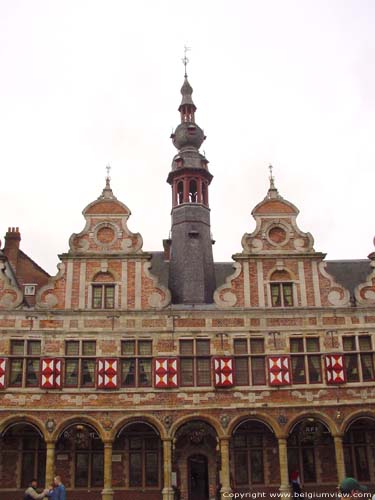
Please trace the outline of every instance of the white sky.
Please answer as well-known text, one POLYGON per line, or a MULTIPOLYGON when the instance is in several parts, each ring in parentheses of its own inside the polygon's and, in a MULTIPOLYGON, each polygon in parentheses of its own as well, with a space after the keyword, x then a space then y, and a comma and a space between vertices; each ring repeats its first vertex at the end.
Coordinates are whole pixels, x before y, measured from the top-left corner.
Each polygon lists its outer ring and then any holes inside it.
POLYGON ((188 71, 197 107, 196 120, 208 136, 202 148, 206 153, 214 179, 209 190, 215 260, 227 260, 239 250, 242 234, 255 229, 250 210, 265 196, 268 186, 268 165, 272 163, 280 194, 300 208, 299 225, 303 231, 310 231, 315 239, 315 249, 328 253, 327 258, 364 258, 373 250, 375 158, 375 2, 371 0, 256 1, 244 0, 135 1, 127 0, 0 0, 0 233, 2 241, 8 226, 19 226, 22 233, 22 249, 50 273, 56 274, 57 254, 68 250, 68 236, 83 229, 82 208, 99 196, 104 185, 106 163, 112 164, 112 185, 115 195, 131 209, 130 230, 143 234, 144 250, 159 250, 170 229, 171 194, 166 180, 175 150, 168 136, 179 121, 180 88, 183 82, 183 45, 192 46, 188 71))

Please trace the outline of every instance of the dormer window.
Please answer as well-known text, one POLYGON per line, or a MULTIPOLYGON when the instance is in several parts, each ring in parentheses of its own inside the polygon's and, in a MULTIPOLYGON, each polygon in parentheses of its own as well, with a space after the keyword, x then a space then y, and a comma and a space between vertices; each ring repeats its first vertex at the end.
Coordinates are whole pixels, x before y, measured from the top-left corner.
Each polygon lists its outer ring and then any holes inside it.
POLYGON ((272 307, 293 307, 293 284, 290 276, 287 271, 275 271, 271 277, 270 289, 271 295, 271 303, 272 307))

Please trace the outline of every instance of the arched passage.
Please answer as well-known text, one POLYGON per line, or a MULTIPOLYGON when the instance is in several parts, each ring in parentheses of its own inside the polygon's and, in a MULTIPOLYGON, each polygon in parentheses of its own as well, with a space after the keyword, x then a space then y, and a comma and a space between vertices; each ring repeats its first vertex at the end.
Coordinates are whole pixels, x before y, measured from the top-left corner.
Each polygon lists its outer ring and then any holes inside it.
POLYGON ((181 499, 188 500, 207 500, 210 498, 215 498, 219 489, 219 469, 220 465, 219 461, 220 455, 218 452, 218 439, 216 431, 212 425, 198 418, 184 422, 175 432, 175 444, 172 468, 176 479, 175 484, 181 499))
POLYGON ((8 489, 23 489, 27 487, 32 478, 37 478, 39 485, 44 485, 45 478, 46 456, 46 447, 42 432, 36 425, 29 422, 15 422, 7 425, 4 430, 0 435, 0 482, 1 488, 8 489))

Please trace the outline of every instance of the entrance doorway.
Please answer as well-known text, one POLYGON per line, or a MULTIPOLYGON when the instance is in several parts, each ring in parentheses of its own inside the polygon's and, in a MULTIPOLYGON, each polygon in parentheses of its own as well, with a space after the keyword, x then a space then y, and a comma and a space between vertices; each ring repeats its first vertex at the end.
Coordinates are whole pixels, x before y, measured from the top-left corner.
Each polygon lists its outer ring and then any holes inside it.
POLYGON ((198 455, 193 455, 188 458, 188 466, 189 500, 209 500, 208 474, 208 468, 207 459, 204 455, 196 454, 198 455))

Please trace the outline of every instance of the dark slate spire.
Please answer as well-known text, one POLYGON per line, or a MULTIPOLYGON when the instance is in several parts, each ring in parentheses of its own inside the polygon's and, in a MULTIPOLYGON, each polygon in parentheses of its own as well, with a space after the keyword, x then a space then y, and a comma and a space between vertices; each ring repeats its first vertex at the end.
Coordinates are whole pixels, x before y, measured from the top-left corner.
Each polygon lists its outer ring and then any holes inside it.
POLYGON ((208 189, 212 176, 208 169, 208 160, 198 151, 205 139, 204 132, 195 122, 195 115, 196 107, 192 99, 193 90, 188 80, 186 72, 186 57, 184 58, 185 76, 181 90, 182 100, 178 109, 181 116, 181 122, 171 136, 174 145, 178 150, 178 154, 173 158, 172 167, 167 180, 171 186, 173 199, 172 210, 171 245, 169 283, 173 303, 186 304, 212 303, 214 290, 216 286, 212 250, 212 244, 210 226, 210 212, 208 198, 208 189))

